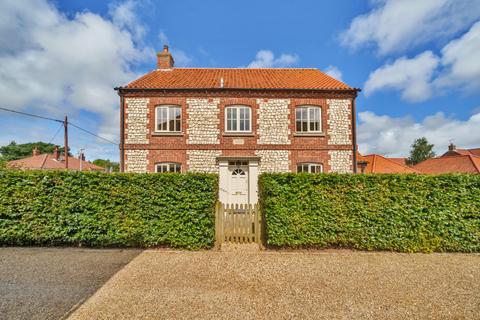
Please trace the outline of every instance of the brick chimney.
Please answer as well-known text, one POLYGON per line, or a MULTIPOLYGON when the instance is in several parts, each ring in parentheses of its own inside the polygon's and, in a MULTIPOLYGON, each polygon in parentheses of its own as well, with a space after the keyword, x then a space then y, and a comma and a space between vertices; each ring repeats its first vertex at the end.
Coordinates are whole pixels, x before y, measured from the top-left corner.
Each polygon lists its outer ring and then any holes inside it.
POLYGON ((456 150, 456 146, 452 143, 450 143, 449 147, 448 145, 448 150, 451 151, 455 151, 456 150))
POLYGON ((174 67, 174 60, 170 52, 169 53, 169 49, 168 45, 164 45, 163 51, 157 53, 157 68, 160 69, 170 69, 174 67))
POLYGON ((57 146, 55 146, 53 153, 54 159, 59 160, 59 151, 57 146))
POLYGON ((32 152, 33 154, 33 156, 37 156, 40 155, 40 152, 38 148, 36 147, 35 147, 32 152))

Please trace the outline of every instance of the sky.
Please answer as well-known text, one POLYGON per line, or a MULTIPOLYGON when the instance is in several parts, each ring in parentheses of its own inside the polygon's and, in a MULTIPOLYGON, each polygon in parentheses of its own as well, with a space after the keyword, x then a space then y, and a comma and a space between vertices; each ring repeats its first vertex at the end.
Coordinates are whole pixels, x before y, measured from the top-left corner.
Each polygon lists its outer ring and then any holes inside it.
MULTIPOLYGON (((444 153, 451 141, 459 147, 480 147, 480 0, 382 0, 360 1, 271 0, 257 1, 184 0, 180 1, 3 0, 0 8, 0 106, 60 119, 67 115, 72 123, 114 142, 119 142, 119 98, 113 88, 127 83, 155 68, 155 53, 168 43, 178 67, 295 67, 318 68, 353 87, 362 89, 357 99, 358 139, 361 153, 377 153, 389 156, 407 156, 414 139, 425 136, 434 145, 437 153, 444 153)), ((0 111, 0 146, 14 140, 18 143, 42 141, 63 145, 63 134, 59 123, 16 115, 0 111)), ((88 159, 105 158, 118 161, 118 146, 71 127, 69 141, 74 154, 82 147, 88 159)))

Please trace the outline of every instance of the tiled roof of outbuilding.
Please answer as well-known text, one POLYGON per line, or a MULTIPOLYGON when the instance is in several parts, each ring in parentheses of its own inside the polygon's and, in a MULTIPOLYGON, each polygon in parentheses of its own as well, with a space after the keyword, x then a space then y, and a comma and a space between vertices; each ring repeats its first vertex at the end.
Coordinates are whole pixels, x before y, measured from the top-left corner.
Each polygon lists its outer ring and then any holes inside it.
MULTIPOLYGON (((372 154, 363 156, 358 153, 357 159, 357 163, 363 161, 367 162, 366 168, 364 173, 420 173, 417 170, 404 164, 399 163, 399 158, 387 158, 383 156, 376 154, 372 154)), ((359 168, 357 172, 362 172, 359 168)))

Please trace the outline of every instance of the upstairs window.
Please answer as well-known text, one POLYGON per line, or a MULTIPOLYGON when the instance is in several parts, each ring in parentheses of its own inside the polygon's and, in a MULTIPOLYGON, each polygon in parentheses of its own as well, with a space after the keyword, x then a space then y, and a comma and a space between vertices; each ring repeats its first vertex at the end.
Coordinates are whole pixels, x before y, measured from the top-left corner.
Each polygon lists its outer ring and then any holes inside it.
POLYGON ((321 173, 323 172, 323 168, 322 164, 314 163, 301 163, 297 165, 297 172, 300 173, 321 173))
POLYGON ((296 132, 305 133, 319 133, 322 131, 321 124, 321 108, 316 106, 301 106, 296 108, 296 132))
POLYGON ((160 106, 156 107, 156 118, 155 131, 160 132, 181 132, 181 106, 173 106, 169 105, 167 106, 160 106))
POLYGON ((177 163, 159 163, 155 165, 156 169, 156 172, 159 173, 180 173, 181 171, 181 164, 177 163))
POLYGON ((247 106, 230 106, 225 108, 225 124, 226 132, 251 132, 251 108, 247 106))

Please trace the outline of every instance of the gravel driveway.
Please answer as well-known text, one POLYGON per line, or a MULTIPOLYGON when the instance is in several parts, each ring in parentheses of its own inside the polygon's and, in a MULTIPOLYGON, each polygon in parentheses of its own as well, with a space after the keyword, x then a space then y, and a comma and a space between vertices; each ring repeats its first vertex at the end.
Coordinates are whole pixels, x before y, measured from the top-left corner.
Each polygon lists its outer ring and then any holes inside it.
POLYGON ((136 250, 120 250, 114 249, 102 250, 67 248, 0 248, 0 319, 59 319, 68 315, 69 311, 83 302, 97 290, 114 274, 142 251, 136 250))
POLYGON ((72 315, 70 319, 480 319, 480 254, 412 254, 356 252, 343 250, 295 252, 245 252, 241 251, 225 252, 214 251, 192 252, 160 250, 146 250, 116 274, 72 315))

